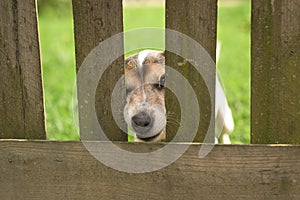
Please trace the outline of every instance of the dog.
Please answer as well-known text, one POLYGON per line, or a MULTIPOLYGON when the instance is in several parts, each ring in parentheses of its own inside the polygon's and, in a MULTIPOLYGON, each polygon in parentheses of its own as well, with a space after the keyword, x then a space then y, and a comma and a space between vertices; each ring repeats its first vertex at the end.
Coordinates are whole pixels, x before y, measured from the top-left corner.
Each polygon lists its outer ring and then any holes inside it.
MULTIPOLYGON (((128 128, 134 133, 134 141, 145 142, 155 142, 164 141, 166 137, 166 133, 165 129, 167 121, 165 103, 165 59, 164 52, 153 50, 144 50, 125 59, 125 75, 126 97, 126 104, 123 113, 126 124, 127 122, 128 128)), ((216 93, 215 110, 216 128, 222 131, 221 132, 220 143, 230 144, 230 139, 228 133, 232 132, 234 125, 231 109, 230 109, 223 89, 217 76, 216 77, 216 93)), ((216 138, 215 143, 219 143, 218 139, 216 138)), ((217 55, 219 52, 217 48, 217 55)))

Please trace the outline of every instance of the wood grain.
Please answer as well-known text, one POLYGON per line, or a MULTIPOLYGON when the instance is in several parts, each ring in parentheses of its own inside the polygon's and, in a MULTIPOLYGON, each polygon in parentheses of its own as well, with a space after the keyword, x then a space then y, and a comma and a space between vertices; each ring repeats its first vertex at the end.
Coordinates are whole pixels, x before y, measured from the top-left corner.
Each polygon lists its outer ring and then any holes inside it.
MULTIPOLYGON (((76 67, 78 71, 83 61, 94 48, 99 45, 99 43, 112 36, 123 31, 122 0, 73 0, 73 8, 76 51, 76 67)), ((105 72, 100 81, 97 89, 95 98, 98 120, 104 132, 109 134, 106 135, 110 140, 117 141, 123 141, 127 140, 127 135, 125 134, 119 129, 114 121, 111 110, 111 94, 116 83, 123 74, 124 70, 123 69, 124 57, 122 56, 113 62, 105 72)), ((125 89, 124 94, 120 94, 120 101, 125 102, 125 89)), ((80 127, 82 127, 82 123, 80 111, 79 112, 79 119, 80 127)), ((119 48, 123 49, 123 42, 119 44, 119 48)), ((94 138, 97 139, 97 136, 91 136, 90 139, 94 138)), ((79 101, 79 105, 83 103, 79 101)))
POLYGON ((36 6, 36 0, 30 0, 26 1, 20 0, 13 0, 11 1, 5 0, 0 2, 0 114, 0 138, 15 138, 42 139, 46 139, 45 127, 44 107, 42 81, 39 42, 36 6))
MULTIPOLYGON (((175 0, 166 0, 166 28, 178 31, 179 32, 185 34, 193 39, 205 48, 213 60, 215 60, 216 46, 216 35, 217 13, 217 0, 191 0, 187 1, 175 0)), ((175 69, 181 73, 189 81, 197 95, 201 114, 200 117, 199 128, 194 141, 200 142, 204 140, 207 131, 211 120, 211 113, 214 113, 214 101, 211 103, 210 95, 201 75, 198 73, 186 59, 167 52, 166 55, 166 65, 175 69)), ((166 103, 168 112, 172 115, 175 120, 180 122, 180 108, 177 101, 174 100, 174 96, 168 91, 166 93, 166 103)), ((188 54, 196 54, 200 52, 193 52, 192 47, 186 45, 185 41, 169 41, 166 34, 166 49, 175 43, 181 44, 181 53, 192 51, 188 54)), ((167 128, 167 138, 169 142, 172 139, 176 133, 178 128, 174 124, 168 123, 167 128)), ((215 82, 215 66, 211 66, 211 76, 207 78, 213 83, 215 82)), ((190 97, 186 96, 186 102, 181 102, 189 105, 190 101, 190 97)), ((211 134, 210 142, 214 142, 214 133, 211 134)), ((213 88, 212 97, 214 100, 214 90, 213 88)), ((181 138, 180 141, 185 141, 185 138, 181 138)), ((215 130, 209 130, 211 132, 215 130)))
POLYGON ((252 62, 251 67, 251 75, 252 79, 251 90, 251 143, 281 143, 300 144, 300 89, 299 91, 300 82, 300 5, 298 0, 284 0, 280 1, 268 0, 264 1, 256 0, 252 0, 252 47, 251 56, 252 62))
MULTIPOLYGON (((0 164, 1 168, 0 179, 0 193, 1 199, 22 199, 26 200, 43 199, 146 199, 209 199, 213 200, 220 199, 270 199, 274 200, 281 199, 300 199, 300 146, 276 145, 271 146, 263 145, 216 145, 205 159, 199 159, 198 154, 201 144, 193 144, 184 155, 174 163, 163 169, 150 173, 132 174, 116 171, 104 165, 89 154, 81 142, 30 141, 2 141, 0 143, 0 164)), ((114 143, 121 148, 136 151, 152 151, 163 146, 165 144, 127 143, 114 143)), ((171 144, 175 146, 184 144, 171 144)))

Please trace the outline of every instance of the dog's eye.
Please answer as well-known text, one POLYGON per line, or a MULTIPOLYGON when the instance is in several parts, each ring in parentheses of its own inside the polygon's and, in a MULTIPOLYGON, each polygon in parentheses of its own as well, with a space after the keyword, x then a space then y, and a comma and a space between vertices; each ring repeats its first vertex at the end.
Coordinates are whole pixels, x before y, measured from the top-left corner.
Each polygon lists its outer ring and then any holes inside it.
POLYGON ((165 84, 165 75, 162 75, 160 79, 158 84, 154 84, 154 87, 158 89, 163 89, 165 84))
POLYGON ((160 84, 163 88, 164 87, 165 81, 165 75, 162 75, 160 79, 160 84))
POLYGON ((126 96, 128 96, 133 90, 133 88, 126 88, 126 96))

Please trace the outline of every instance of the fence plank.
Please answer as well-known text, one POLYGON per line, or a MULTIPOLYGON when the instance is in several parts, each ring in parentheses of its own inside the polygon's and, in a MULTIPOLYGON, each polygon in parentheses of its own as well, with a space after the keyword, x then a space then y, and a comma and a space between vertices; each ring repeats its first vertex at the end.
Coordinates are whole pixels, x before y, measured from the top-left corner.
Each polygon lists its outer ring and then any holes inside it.
MULTIPOLYGON (((192 38, 203 46, 209 54, 213 60, 215 60, 216 40, 217 7, 217 0, 192 0, 188 1, 174 0, 166 0, 166 27, 178 31, 187 35, 192 38)), ((210 102, 210 95, 207 89, 207 87, 213 87, 213 92, 214 90, 214 84, 210 86, 206 86, 202 78, 186 59, 167 52, 166 57, 166 65, 171 67, 177 70, 187 78, 191 84, 197 96, 201 113, 198 132, 194 141, 203 141, 209 125, 211 117, 210 112, 214 113, 214 102, 210 102)), ((180 121, 180 108, 177 101, 175 101, 173 96, 168 90, 166 93, 166 103, 168 112, 176 121, 180 121)), ((166 34, 166 49, 168 49, 170 45, 174 45, 175 42, 181 44, 182 52, 188 52, 191 54, 199 54, 199 52, 193 52, 192 47, 184 45, 184 41, 169 41, 166 34)), ((168 123, 167 126, 167 140, 170 141, 176 133, 178 127, 168 123)), ((208 78, 215 84, 215 66, 212 66, 211 71, 211 76, 208 78)), ((190 101, 189 97, 187 95, 185 104, 189 105, 190 101)), ((214 142, 214 133, 211 134, 210 142, 214 142)), ((180 138, 180 141, 185 141, 185 138, 180 138)), ((208 131, 212 132, 215 130, 210 130, 208 131)), ((214 92, 211 95, 214 97, 214 92)))
MULTIPOLYGON (((121 0, 73 0, 73 5, 74 25, 75 33, 76 55, 77 71, 86 57, 99 43, 112 36, 123 31, 122 2, 121 0)), ((124 58, 120 56, 106 71, 99 83, 96 93, 96 107, 98 119, 104 132, 110 133, 107 137, 111 140, 123 141, 127 139, 127 135, 123 133, 117 126, 113 119, 111 108, 111 94, 116 83, 123 73, 123 68, 124 58)), ((125 90, 124 94, 120 94, 120 100, 125 101, 125 90)), ((123 43, 119 43, 119 48, 123 48, 123 43)), ((98 137, 92 135, 90 139, 98 137)), ((79 118, 81 122, 81 116, 79 111, 79 118)), ((80 106, 83 102, 79 102, 80 106)))
POLYGON ((15 138, 42 139, 46 139, 45 128, 43 94, 40 56, 38 31, 37 24, 36 7, 35 0, 31 0, 25 1, 21 0, 5 1, 0 2, 0 114, 0 138, 15 138))
MULTIPOLYGON (((1 168, 0 179, 0 195, 2 199, 121 199, 203 199, 290 199, 300 199, 300 146, 289 146, 275 145, 271 146, 261 145, 216 145, 207 157, 203 159, 198 159, 198 154, 201 144, 193 144, 184 155, 168 167, 155 172, 136 174, 132 174, 116 171, 102 164, 90 155, 81 142, 64 142, 42 141, 31 142, 17 141, 0 141, 0 164, 1 168)), ((114 143, 120 147, 132 151, 151 151, 163 147, 163 144, 132 143, 114 143)), ((185 144, 170 144, 179 146, 185 144)), ((111 153, 107 150, 102 153, 111 153)))
POLYGON ((287 143, 300 144, 300 89, 299 91, 300 81, 300 5, 298 0, 286 0, 278 1, 270 0, 264 1, 256 0, 252 0, 252 73, 252 89, 251 110, 252 114, 251 119, 251 143, 287 143))

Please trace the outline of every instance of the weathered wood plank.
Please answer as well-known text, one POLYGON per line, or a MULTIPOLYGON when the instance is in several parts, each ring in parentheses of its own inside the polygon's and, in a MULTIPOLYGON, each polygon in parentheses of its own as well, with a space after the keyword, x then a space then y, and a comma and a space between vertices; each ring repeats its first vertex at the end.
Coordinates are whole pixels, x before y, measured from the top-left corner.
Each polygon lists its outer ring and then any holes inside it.
POLYGON ((36 6, 36 0, 30 0, 26 1, 20 0, 5 0, 0 2, 0 114, 0 138, 15 138, 42 139, 46 139, 45 128, 44 107, 40 56, 36 6))
MULTIPOLYGON (((193 144, 184 155, 168 167, 155 172, 136 174, 130 174, 113 170, 105 166, 89 154, 81 142, 65 142, 43 141, 28 142, 24 141, 0 141, 0 164, 1 168, 0 179, 0 199, 121 199, 213 199, 300 199, 300 146, 288 146, 276 145, 272 146, 260 145, 216 145, 207 157, 199 160, 198 155, 201 144, 193 144)), ((129 143, 115 143, 121 148, 133 151, 152 151, 163 146, 163 144, 129 143)), ((175 146, 184 144, 171 144, 175 146)))
MULTIPOLYGON (((192 38, 203 46, 209 54, 213 60, 215 60, 216 40, 217 7, 217 0, 192 0, 188 1, 174 0, 166 0, 166 28, 178 31, 192 38)), ((211 117, 210 112, 214 113, 214 101, 211 103, 210 95, 204 82, 201 76, 191 65, 186 59, 167 52, 166 57, 166 65, 171 67, 177 70, 187 78, 192 86, 197 96, 201 113, 198 131, 194 141, 203 141, 206 133, 208 129, 211 117)), ((168 90, 166 93, 166 103, 168 112, 174 119, 170 121, 180 121, 180 108, 177 101, 175 101, 173 96, 168 90)), ((166 50, 175 43, 181 44, 181 52, 196 55, 200 52, 193 52, 192 46, 187 46, 185 41, 170 41, 166 34, 166 50)), ((174 124, 168 123, 167 126, 167 140, 169 141, 173 138, 177 131, 178 127, 174 126, 174 124)), ((212 83, 213 91, 211 95, 214 99, 215 68, 215 66, 212 66, 210 79, 212 83)), ((188 105, 190 101, 190 97, 186 96, 186 104, 188 105)), ((214 134, 211 134, 210 142, 214 142, 214 134)), ((180 138, 180 141, 185 141, 185 138, 180 138)))
POLYGON ((256 0, 252 0, 252 49, 251 53, 252 61, 252 67, 251 74, 252 78, 251 93, 251 143, 285 143, 300 144, 300 89, 299 91, 300 82, 300 5, 298 0, 268 0, 264 1, 256 0))
MULTIPOLYGON (((76 59, 77 72, 78 71, 83 61, 88 55, 99 43, 112 36, 123 31, 122 0, 73 0, 74 29, 75 29, 76 59)), ((123 68, 124 59, 123 56, 118 59, 106 70, 99 83, 96 93, 96 107, 98 119, 104 132, 111 133, 107 136, 110 140, 119 141, 127 140, 127 135, 125 134, 119 129, 114 121, 111 110, 111 94, 116 83, 122 75, 124 71, 123 68)), ((125 90, 124 94, 120 94, 120 100, 125 101, 125 90)), ((123 49, 123 42, 119 44, 119 48, 123 49)), ((81 118, 80 111, 79 113, 79 119, 81 118)), ((80 106, 83 102, 79 102, 80 106)))

